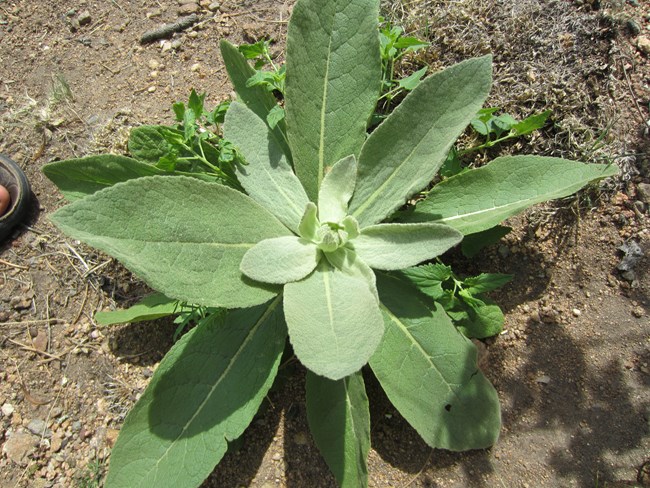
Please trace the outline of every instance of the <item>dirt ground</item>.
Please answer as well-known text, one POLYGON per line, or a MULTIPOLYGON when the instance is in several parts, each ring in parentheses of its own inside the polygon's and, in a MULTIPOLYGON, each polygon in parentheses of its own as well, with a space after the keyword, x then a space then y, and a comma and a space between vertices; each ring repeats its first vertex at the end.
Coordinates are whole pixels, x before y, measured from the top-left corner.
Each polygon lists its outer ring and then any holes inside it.
MULTIPOLYGON (((426 53, 403 63, 404 71, 427 62, 434 70, 487 51, 495 55, 495 85, 488 103, 520 117, 550 108, 553 122, 540 132, 479 157, 528 152, 619 165, 622 176, 565 201, 533 209, 512 221, 514 232, 470 264, 455 254, 446 257, 458 273, 510 272, 517 277, 493 298, 505 309, 506 325, 503 334, 486 342, 485 370, 500 394, 504 424, 500 439, 493 449, 460 453, 429 449, 391 406, 371 374, 367 375, 372 417, 372 447, 369 462, 371 487, 601 487, 650 486, 650 447, 650 277, 648 273, 650 176, 650 4, 645 0, 472 0, 457 2, 415 0, 384 2, 384 14, 433 44, 426 53), (645 257, 629 271, 618 270, 624 244, 637 243, 645 257)), ((175 0, 56 0, 49 2, 0 0, 0 151, 16 160, 28 175, 35 193, 32 216, 0 249, 0 481, 1 487, 99 487, 124 415, 140 394, 171 343, 175 325, 164 321, 99 329, 93 320, 94 311, 126 306, 149 291, 112 259, 63 236, 46 218, 64 200, 39 169, 47 162, 106 151, 123 153, 130 126, 172 122, 171 103, 188 97, 191 88, 207 92, 211 107, 231 92, 218 50, 219 38, 237 43, 270 37, 278 41, 274 48, 280 62, 292 2, 277 0, 179 3, 175 0), (169 40, 140 45, 140 35, 195 9, 201 22, 169 40)), ((206 481, 204 487, 328 487, 336 486, 309 435, 303 400, 303 370, 297 364, 283 370, 276 386, 248 431, 206 481)))

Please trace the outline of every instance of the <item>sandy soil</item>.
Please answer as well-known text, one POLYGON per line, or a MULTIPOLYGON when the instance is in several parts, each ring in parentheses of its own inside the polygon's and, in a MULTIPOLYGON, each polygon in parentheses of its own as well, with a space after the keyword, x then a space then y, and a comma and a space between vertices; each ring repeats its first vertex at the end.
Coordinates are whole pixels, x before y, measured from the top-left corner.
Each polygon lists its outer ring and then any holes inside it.
MULTIPOLYGON (((531 152, 620 165, 622 176, 574 198, 532 210, 510 222, 515 231, 471 264, 454 254, 445 257, 459 273, 504 272, 517 278, 493 297, 506 311, 506 331, 486 343, 486 372, 500 393, 505 427, 493 449, 456 454, 428 448, 388 402, 370 373, 366 376, 371 399, 373 448, 369 459, 370 487, 581 487, 650 486, 650 439, 650 301, 648 209, 650 165, 648 128, 650 93, 650 5, 642 1, 476 0, 461 3, 417 1, 383 3, 385 14, 433 44, 426 54, 404 62, 404 71, 426 62, 436 69, 488 51, 495 54, 495 87, 488 103, 521 117, 550 108, 553 121, 539 133, 479 157, 477 163, 496 154, 531 152), (634 240, 646 255, 630 274, 616 269, 623 256, 620 245, 634 240)), ((124 415, 140 394, 172 341, 175 325, 164 321, 99 329, 93 320, 94 311, 128 305, 149 291, 112 259, 63 236, 46 217, 64 201, 39 168, 49 161, 108 151, 123 153, 129 128, 140 123, 172 123, 171 102, 187 99, 191 87, 207 92, 210 106, 230 95, 231 89, 218 53, 219 38, 238 43, 272 36, 279 62, 292 1, 210 1, 184 8, 174 0, 25 2, 0 0, 0 151, 16 160, 26 171, 35 193, 31 217, 0 250, 0 486, 61 487, 99 487, 124 415), (195 9, 201 22, 168 41, 140 45, 142 33, 178 19, 180 9, 195 9)), ((285 369, 252 426, 205 483, 205 487, 331 487, 335 484, 309 435, 303 399, 304 371, 295 363, 285 369)))

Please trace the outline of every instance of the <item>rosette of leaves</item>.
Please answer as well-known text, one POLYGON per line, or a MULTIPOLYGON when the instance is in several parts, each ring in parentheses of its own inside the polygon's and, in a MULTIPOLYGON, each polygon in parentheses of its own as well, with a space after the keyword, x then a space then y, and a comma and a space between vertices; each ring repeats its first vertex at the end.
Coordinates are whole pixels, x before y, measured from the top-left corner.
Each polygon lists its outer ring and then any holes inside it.
POLYGON ((80 176, 74 201, 51 216, 64 232, 110 254, 170 300, 231 311, 209 315, 175 344, 160 364, 145 392, 127 417, 111 455, 106 487, 199 486, 250 422, 275 379, 287 338, 307 371, 306 396, 308 418, 314 440, 341 486, 367 486, 367 456, 370 445, 370 415, 361 369, 367 362, 395 407, 431 447, 460 450, 488 447, 496 441, 501 424, 497 392, 478 368, 476 349, 441 309, 396 271, 435 257, 461 241, 464 235, 481 233, 532 204, 571 194, 592 180, 615 174, 612 168, 551 158, 507 157, 440 182, 399 224, 384 222, 412 196, 429 185, 454 142, 480 109, 491 86, 491 57, 468 60, 425 78, 369 137, 365 131, 379 94, 381 75, 376 0, 298 0, 287 31, 285 119, 269 124, 268 115, 277 103, 267 88, 246 83, 254 72, 240 52, 225 41, 221 46, 228 73, 239 96, 226 113, 224 133, 247 163, 237 167, 236 176, 245 193, 221 184, 183 176, 124 170, 143 163, 122 157, 117 165, 103 164, 80 176), (86 184, 88 178, 111 182, 106 188, 86 184))

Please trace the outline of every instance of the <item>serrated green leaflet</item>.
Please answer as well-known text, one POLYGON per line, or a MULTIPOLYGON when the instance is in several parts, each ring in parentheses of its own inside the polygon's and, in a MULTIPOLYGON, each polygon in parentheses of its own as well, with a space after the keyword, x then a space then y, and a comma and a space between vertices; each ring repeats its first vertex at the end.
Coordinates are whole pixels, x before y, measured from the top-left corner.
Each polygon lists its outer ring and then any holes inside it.
POLYGON ((297 357, 305 366, 315 373, 333 380, 340 379, 359 370, 366 362, 377 346, 383 333, 383 322, 377 302, 366 281, 334 269, 322 261, 316 270, 303 280, 286 284, 284 290, 284 310, 291 341, 297 357))
POLYGON ((418 204, 414 213, 407 216, 404 220, 411 222, 435 222, 444 223, 455 228, 464 234, 471 234, 491 228, 508 218, 535 204, 570 195, 592 181, 616 175, 618 171, 616 165, 587 164, 556 158, 532 156, 511 156, 498 158, 485 166, 450 178, 435 186, 424 200, 418 204))
POLYGON ((177 312, 181 311, 182 307, 176 299, 171 299, 160 293, 154 293, 145 297, 137 303, 129 308, 122 310, 99 312, 95 313, 95 319, 98 324, 103 326, 131 322, 149 321, 171 315, 177 312))
POLYGON ((460 242, 463 235, 448 226, 421 226, 410 224, 380 224, 364 228, 359 236, 352 241, 355 251, 363 261, 372 268, 386 270, 396 270, 415 265, 421 262, 439 255, 460 242))
MULTIPOLYGON (((238 96, 246 105, 250 109, 261 119, 267 121, 268 114, 277 107, 277 103, 274 97, 264 86, 248 86, 247 82, 256 72, 247 62, 244 56, 239 52, 237 48, 224 39, 220 43, 220 49, 228 75, 236 91, 238 96)), ((277 145, 281 147, 283 152, 291 164, 291 153, 286 136, 286 129, 284 120, 279 120, 274 128, 272 128, 272 133, 277 145)))
POLYGON ((337 162, 325 176, 319 191, 318 205, 319 217, 320 222, 340 222, 347 216, 348 203, 354 191, 356 180, 357 165, 355 157, 351 155, 337 162))
POLYGON ((370 446, 370 418, 367 395, 362 374, 358 372, 340 380, 334 381, 318 376, 308 371, 306 385, 306 402, 309 425, 316 444, 338 482, 342 488, 362 488, 367 486, 367 457, 370 446))
POLYGON ((109 488, 135 488, 173 486, 178 488, 198 486, 210 473, 226 451, 228 442, 239 437, 252 419, 273 382, 285 346, 286 330, 281 313, 281 297, 277 297, 270 303, 252 308, 231 312, 224 320, 207 320, 181 338, 163 359, 145 392, 127 417, 111 455, 110 468, 105 486, 109 488))
POLYGON ((328 167, 344 157, 358 154, 365 137, 366 125, 375 105, 379 88, 381 70, 377 29, 378 2, 371 0, 299 0, 294 7, 287 37, 286 99, 285 104, 288 140, 293 154, 295 170, 311 200, 316 201, 319 188, 328 167))
POLYGON ((357 218, 362 228, 381 221, 406 202, 407 198, 428 185, 446 158, 450 148, 483 103, 491 87, 491 56, 485 56, 460 63, 430 76, 408 95, 386 120, 373 132, 365 143, 360 154, 356 191, 350 203, 350 214, 357 218))
POLYGON ((293 172, 290 165, 265 122, 243 104, 233 101, 227 113, 224 126, 224 136, 237 147, 246 160, 247 165, 238 167, 238 179, 249 195, 273 214, 290 229, 296 232, 306 205, 309 201, 298 179, 293 172))
POLYGON ((98 155, 77 159, 73 159, 46 164, 42 169, 44 173, 59 189, 68 201, 73 201, 77 200, 120 182, 145 176, 161 175, 165 173, 154 166, 130 158, 116 155, 98 155))
POLYGON ((115 257, 154 288, 168 296, 199 305, 235 308, 255 305, 267 301, 277 293, 273 288, 256 283, 244 278, 238 269, 243 255, 259 241, 291 233, 271 214, 248 197, 227 187, 184 177, 155 177, 137 178, 111 187, 64 207, 52 215, 51 219, 70 236, 83 241, 115 257))
POLYGON ((315 244, 295 236, 285 236, 281 237, 263 240, 247 251, 242 260, 240 267, 241 271, 251 279, 262 282, 280 284, 299 280, 305 277, 314 270, 318 262, 320 251, 315 244))
POLYGON ((456 329, 441 307, 431 310, 419 300, 417 291, 410 288, 405 281, 379 274, 377 281, 385 324, 385 333, 379 346, 369 361, 370 365, 390 400, 402 415, 431 447, 442 448, 456 451, 489 447, 496 441, 500 428, 500 411, 497 393, 477 366, 477 354, 475 346, 456 329))

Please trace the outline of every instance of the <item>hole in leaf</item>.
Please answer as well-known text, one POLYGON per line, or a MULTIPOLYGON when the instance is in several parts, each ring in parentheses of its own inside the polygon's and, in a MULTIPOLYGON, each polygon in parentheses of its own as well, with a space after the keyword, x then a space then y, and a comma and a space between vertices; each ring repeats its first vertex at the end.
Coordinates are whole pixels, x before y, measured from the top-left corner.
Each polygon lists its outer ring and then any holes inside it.
POLYGON ((449 411, 447 412, 451 411, 452 405, 450 404, 446 404, 448 405, 444 405, 446 406, 444 407, 446 411, 449 411))

